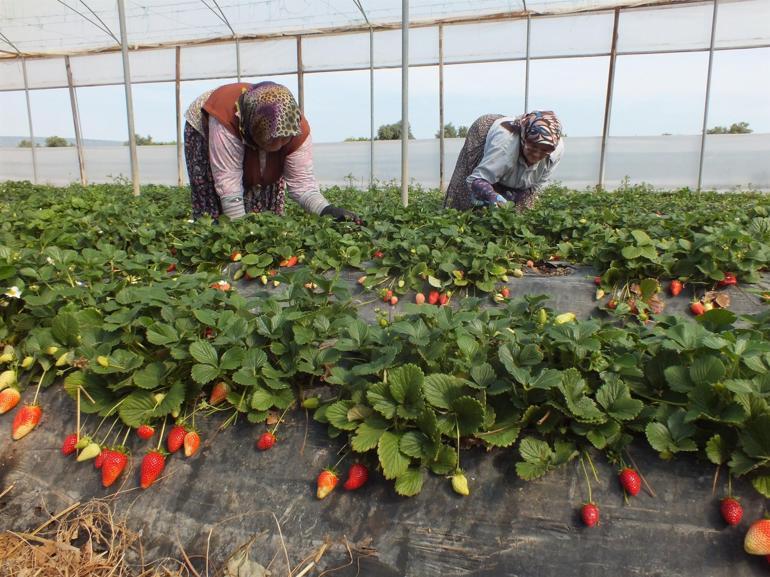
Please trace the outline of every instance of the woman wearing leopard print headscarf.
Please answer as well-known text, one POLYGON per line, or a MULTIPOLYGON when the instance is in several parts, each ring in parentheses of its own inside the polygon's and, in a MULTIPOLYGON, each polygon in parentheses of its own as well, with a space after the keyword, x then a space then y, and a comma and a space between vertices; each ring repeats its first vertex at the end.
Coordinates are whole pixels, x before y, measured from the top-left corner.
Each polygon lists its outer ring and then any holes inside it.
POLYGON ((481 206, 500 206, 512 202, 519 211, 531 208, 542 186, 563 156, 564 146, 561 123, 553 111, 535 111, 518 117, 509 117, 501 115, 486 115, 479 118, 471 125, 464 145, 460 152, 444 203, 452 208, 463 210, 481 206))
POLYGON ((270 211, 283 215, 286 191, 305 211, 342 220, 359 220, 356 214, 330 204, 321 193, 313 172, 312 145, 309 126, 290 91, 282 85, 270 81, 256 84, 240 83, 225 85, 203 94, 192 103, 185 115, 185 154, 192 195, 193 218, 209 215, 216 220, 222 213, 235 220, 250 212, 270 211))

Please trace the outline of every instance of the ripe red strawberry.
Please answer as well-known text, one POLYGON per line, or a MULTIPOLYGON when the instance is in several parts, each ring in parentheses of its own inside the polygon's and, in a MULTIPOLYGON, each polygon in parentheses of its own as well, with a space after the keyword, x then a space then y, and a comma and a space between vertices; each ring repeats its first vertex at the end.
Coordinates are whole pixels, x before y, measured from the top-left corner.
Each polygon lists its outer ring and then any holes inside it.
POLYGON ((61 451, 63 455, 68 456, 76 451, 76 445, 78 438, 77 434, 74 433, 66 436, 61 447, 61 451))
POLYGON ((140 484, 143 489, 146 489, 154 483, 163 471, 165 466, 165 455, 159 451, 154 450, 147 453, 143 459, 140 470, 140 484))
POLYGON ((510 294, 510 291, 508 287, 504 287, 500 290, 500 294, 505 298, 509 298, 510 294))
POLYGON ((594 279, 594 283, 596 286, 600 286, 601 284, 601 276, 595 276, 594 279))
POLYGON ((683 288, 683 284, 679 280, 673 279, 669 286, 669 293, 674 297, 678 296, 681 292, 683 288))
POLYGON ((183 442, 184 448, 184 452, 186 457, 190 457, 195 454, 198 450, 201 442, 199 434, 195 431, 189 431, 184 437, 183 442))
POLYGON ((373 257, 377 259, 380 259, 384 257, 384 253, 382 251, 378 250, 377 250, 373 253, 373 257))
POLYGON ((703 303, 699 301, 695 301, 690 304, 690 309, 692 313, 696 316, 700 316, 700 315, 704 314, 705 310, 703 303))
POLYGON ((613 299, 610 299, 607 304, 607 308, 611 310, 615 310, 616 309, 618 304, 617 300, 613 299))
POLYGON ((718 281, 717 286, 721 288, 723 287, 737 285, 737 279, 734 274, 730 272, 726 272, 724 275, 724 280, 718 281))
POLYGON ((393 291, 389 289, 383 289, 382 294, 382 298, 383 302, 389 302, 389 301, 393 296, 393 291))
POLYGON ((177 451, 183 446, 184 438, 187 433, 187 431, 183 425, 175 425, 168 434, 167 439, 167 448, 170 453, 173 453, 177 451))
POLYGON ((432 290, 434 291, 430 291, 428 298, 428 303, 432 305, 436 305, 438 302, 440 298, 440 294, 438 291, 432 290))
POLYGON ((339 479, 337 475, 333 470, 325 469, 317 476, 317 499, 323 499, 331 493, 338 483, 339 479))
POLYGON ((97 469, 101 469, 104 463, 105 459, 110 450, 106 448, 101 450, 99 454, 94 458, 94 467, 97 469))
POLYGON ((446 293, 441 293, 438 300, 439 306, 443 306, 446 305, 449 299, 449 295, 446 293))
POLYGON ((354 463, 350 468, 348 472, 348 477, 343 486, 347 490, 356 490, 365 484, 368 479, 368 470, 366 466, 360 463, 354 463))
POLYGON ((205 327, 202 333, 203 338, 207 339, 211 339, 215 337, 215 332, 213 328, 209 327, 205 327))
POLYGON ((102 483, 105 488, 111 486, 123 472, 128 462, 128 455, 120 450, 105 449, 101 454, 107 454, 104 458, 102 469, 102 483))
POLYGON ((755 555, 770 555, 770 519, 760 519, 751 525, 745 537, 744 544, 744 548, 747 553, 755 555))
POLYGON ((237 262, 241 260, 242 259, 242 255, 240 251, 236 249, 232 252, 230 256, 230 260, 233 262, 237 262))
POLYGON ((154 434, 155 430, 151 425, 143 424, 136 429, 136 433, 139 438, 143 440, 147 440, 151 438, 154 434))
POLYGON ((25 405, 16 413, 12 427, 12 439, 19 440, 35 428, 39 422, 42 416, 42 408, 38 405, 25 405))
POLYGON ((641 479, 637 472, 633 469, 627 467, 622 469, 619 475, 619 481, 625 491, 632 496, 636 496, 639 492, 641 488, 641 479))
POLYGON ((266 451, 273 447, 277 439, 273 433, 269 432, 264 432, 259 438, 257 442, 257 448, 262 451, 266 451))
POLYGON ((739 524, 743 515, 743 509, 739 501, 731 497, 727 497, 721 500, 720 511, 723 518, 728 525, 735 526, 739 524))
POLYGON ((229 391, 229 386, 224 382, 222 381, 215 384, 212 390, 209 401, 210 406, 216 405, 225 400, 229 391))
POLYGON ((419 305, 424 304, 424 303, 426 299, 424 294, 422 293, 417 293, 415 296, 415 303, 419 305))
POLYGON ((586 526, 591 527, 595 526, 599 521, 599 509, 594 503, 590 502, 583 505, 581 509, 581 518, 583 522, 586 526))
POLYGON ((398 297, 394 295, 392 296, 391 296, 389 300, 389 304, 392 306, 395 306, 398 302, 398 297))
POLYGON ((530 268, 535 268, 535 266, 534 261, 530 259, 526 261, 526 266, 530 268))
POLYGON ((291 267, 295 266, 298 262, 298 257, 296 256, 290 256, 289 258, 283 261, 279 264, 279 266, 284 267, 291 267))
POLYGON ((12 388, 7 388, 0 391, 0 414, 5 414, 14 408, 19 402, 21 397, 20 393, 17 389, 10 387, 12 388))
POLYGON ((172 273, 176 271, 177 267, 176 263, 172 263, 167 267, 166 272, 168 273, 172 273))

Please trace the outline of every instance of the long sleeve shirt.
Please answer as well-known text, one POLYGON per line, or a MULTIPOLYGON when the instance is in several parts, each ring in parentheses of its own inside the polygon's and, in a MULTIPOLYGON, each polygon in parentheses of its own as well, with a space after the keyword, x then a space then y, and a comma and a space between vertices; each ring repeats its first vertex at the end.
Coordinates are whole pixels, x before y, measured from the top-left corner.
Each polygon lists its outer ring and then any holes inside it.
MULTIPOLYGON (((245 214, 243 200, 243 168, 245 145, 240 139, 233 135, 215 118, 209 116, 208 123, 209 145, 209 158, 216 191, 220 198, 223 211, 230 218, 239 218, 245 214)), ((312 139, 309 135, 302 145, 285 159, 283 174, 289 197, 298 203, 307 213, 319 214, 330 204, 320 191, 313 169, 312 139)), ((267 155, 260 150, 260 164, 264 171, 267 155)))
POLYGON ((487 135, 482 159, 480 163, 465 180, 469 189, 477 179, 482 179, 491 184, 499 184, 508 189, 518 190, 537 189, 541 188, 561 159, 564 151, 564 140, 560 139, 556 149, 543 159, 529 167, 521 152, 520 136, 502 126, 503 122, 515 120, 515 117, 503 117, 494 122, 487 135))

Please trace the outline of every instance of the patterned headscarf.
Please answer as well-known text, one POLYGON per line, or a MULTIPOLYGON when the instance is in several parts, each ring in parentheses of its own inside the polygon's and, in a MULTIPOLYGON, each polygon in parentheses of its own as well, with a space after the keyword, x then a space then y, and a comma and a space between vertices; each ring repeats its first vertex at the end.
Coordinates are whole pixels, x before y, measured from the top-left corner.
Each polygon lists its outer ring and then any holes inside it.
POLYGON ((240 116, 239 128, 244 141, 252 147, 257 147, 259 143, 263 143, 275 138, 294 136, 300 134, 300 111, 296 101, 289 89, 282 85, 269 81, 265 81, 254 85, 242 93, 238 102, 238 109, 240 116))
POLYGON ((521 129, 519 133, 523 145, 525 141, 531 145, 549 146, 555 149, 559 142, 562 131, 561 123, 553 111, 533 111, 533 112, 523 115, 516 119, 513 126, 517 126, 521 129))

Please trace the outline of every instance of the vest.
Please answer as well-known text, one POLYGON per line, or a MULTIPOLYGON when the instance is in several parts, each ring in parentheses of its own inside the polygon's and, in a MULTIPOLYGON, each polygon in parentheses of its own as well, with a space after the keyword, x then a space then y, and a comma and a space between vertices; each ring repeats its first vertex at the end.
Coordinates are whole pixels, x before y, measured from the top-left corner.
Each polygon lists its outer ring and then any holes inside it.
MULTIPOLYGON (((286 156, 296 151, 304 142, 310 134, 310 127, 305 117, 301 113, 300 134, 291 138, 287 144, 276 152, 268 152, 266 162, 264 174, 262 173, 259 160, 259 151, 245 145, 243 174, 244 178, 244 185, 248 188, 258 185, 263 187, 275 184, 282 176, 286 156)), ((248 89, 253 85, 246 83, 234 83, 222 86, 215 90, 209 97, 203 106, 205 123, 208 123, 208 116, 213 116, 233 135, 242 140, 239 128, 239 119, 236 115, 236 105, 241 94, 244 89, 248 89)))

